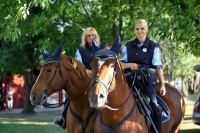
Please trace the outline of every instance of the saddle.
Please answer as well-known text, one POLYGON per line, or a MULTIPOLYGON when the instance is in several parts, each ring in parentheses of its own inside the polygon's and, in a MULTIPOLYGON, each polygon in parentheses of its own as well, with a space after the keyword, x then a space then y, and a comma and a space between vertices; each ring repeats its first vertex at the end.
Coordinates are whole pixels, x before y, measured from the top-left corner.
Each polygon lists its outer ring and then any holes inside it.
MULTIPOLYGON (((157 95, 156 96, 159 107, 160 106, 162 110, 162 123, 164 123, 168 121, 169 119, 170 121, 170 111, 167 105, 162 99, 162 98, 157 95)), ((149 113, 152 118, 153 113, 152 109, 150 105, 150 98, 146 95, 142 93, 141 94, 141 95, 144 101, 146 108, 145 108, 142 106, 138 104, 138 108, 139 108, 141 114, 144 115, 145 113, 149 113)), ((147 119, 150 124, 151 122, 147 119)))

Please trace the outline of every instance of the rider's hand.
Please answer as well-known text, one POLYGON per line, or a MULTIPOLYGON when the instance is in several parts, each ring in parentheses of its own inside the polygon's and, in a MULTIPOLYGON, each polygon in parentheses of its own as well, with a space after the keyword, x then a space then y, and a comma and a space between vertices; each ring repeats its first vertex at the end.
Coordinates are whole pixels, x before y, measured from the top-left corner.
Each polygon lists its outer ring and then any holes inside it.
POLYGON ((160 95, 163 96, 166 94, 166 90, 164 85, 161 85, 160 91, 160 95))
POLYGON ((90 77, 92 73, 92 71, 88 69, 87 69, 86 70, 89 75, 90 77))
POLYGON ((129 63, 129 68, 132 70, 138 70, 138 69, 140 65, 139 65, 136 63, 129 63))

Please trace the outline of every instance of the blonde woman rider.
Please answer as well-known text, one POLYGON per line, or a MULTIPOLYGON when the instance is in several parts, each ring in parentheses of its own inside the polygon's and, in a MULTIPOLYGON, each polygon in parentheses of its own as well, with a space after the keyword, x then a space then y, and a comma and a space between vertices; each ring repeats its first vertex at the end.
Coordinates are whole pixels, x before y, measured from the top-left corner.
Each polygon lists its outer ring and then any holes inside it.
MULTIPOLYGON (((146 21, 143 19, 139 19, 141 20, 136 21, 134 29, 135 35, 136 33, 136 38, 131 40, 127 41, 122 50, 122 56, 120 60, 124 69, 126 74, 126 70, 136 72, 136 82, 139 82, 142 86, 143 90, 141 91, 145 94, 149 96, 150 100, 150 104, 152 108, 153 112, 153 121, 159 133, 161 133, 162 132, 161 109, 157 103, 155 88, 156 80, 156 74, 161 84, 160 93, 162 96, 165 95, 166 91, 164 81, 162 65, 160 49, 159 50, 159 45, 151 40, 147 37, 148 30, 148 26, 146 21), (143 71, 147 71, 147 69, 152 71, 154 76, 150 76, 150 77, 147 82, 146 79, 143 79, 144 75, 142 75, 143 71), (151 83, 148 81, 152 81, 151 83)), ((130 87, 132 84, 133 80, 127 78, 127 81, 130 87)))

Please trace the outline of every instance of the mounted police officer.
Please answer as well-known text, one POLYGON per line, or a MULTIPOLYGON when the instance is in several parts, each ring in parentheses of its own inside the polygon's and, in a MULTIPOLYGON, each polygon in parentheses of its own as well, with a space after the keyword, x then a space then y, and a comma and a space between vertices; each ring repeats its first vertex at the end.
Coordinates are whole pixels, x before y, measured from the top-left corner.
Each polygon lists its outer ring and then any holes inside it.
MULTIPOLYGON (((95 37, 96 43, 96 45, 101 49, 105 48, 104 45, 100 45, 100 38, 96 30, 92 27, 88 27, 83 31, 81 39, 82 39, 82 42, 78 48, 76 52, 75 58, 84 64, 86 68, 86 70, 91 76, 91 72, 92 73, 90 64, 94 57, 94 52, 92 48, 92 41, 95 37)), ((62 116, 57 117, 54 121, 55 124, 63 128, 64 130, 66 127, 66 114, 68 106, 70 102, 70 99, 67 97, 65 101, 64 109, 62 113, 62 116)))
MULTIPOLYGON (((166 91, 164 81, 162 66, 161 58, 161 54, 159 49, 159 45, 151 40, 147 37, 148 27, 147 23, 145 20, 141 19, 136 22, 134 29, 135 35, 136 33, 136 38, 130 40, 126 42, 122 50, 122 55, 120 59, 120 60, 126 75, 127 70, 128 71, 132 71, 136 72, 136 81, 140 83, 141 84, 143 89, 142 92, 150 97, 150 104, 152 108, 153 112, 153 121, 159 133, 163 132, 162 131, 161 110, 157 103, 155 88, 157 75, 161 84, 160 93, 163 97, 165 95, 166 91)), ((129 79, 129 77, 126 77, 129 85, 131 87, 133 82, 133 78, 129 79)))

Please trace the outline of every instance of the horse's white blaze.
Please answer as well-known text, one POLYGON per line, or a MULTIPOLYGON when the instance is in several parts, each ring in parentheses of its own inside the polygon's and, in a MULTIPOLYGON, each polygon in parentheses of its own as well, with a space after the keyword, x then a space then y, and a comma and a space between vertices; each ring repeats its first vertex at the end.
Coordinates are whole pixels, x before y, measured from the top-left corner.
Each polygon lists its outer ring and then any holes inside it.
MULTIPOLYGON (((104 85, 100 83, 101 88, 102 86, 103 92, 105 94, 102 94, 106 97, 102 98, 98 98, 97 105, 95 106, 102 108, 104 106, 107 99, 107 93, 106 95, 107 90, 107 86, 104 86, 104 85)), ((101 68, 105 62, 104 60, 100 60, 98 61, 99 67, 100 70, 101 68)), ((99 73, 98 74, 99 76, 99 73)), ((105 82, 105 84, 106 84, 106 83, 105 82)))
POLYGON ((109 75, 113 75, 114 71, 114 67, 109 67, 108 73, 109 75))
POLYGON ((105 62, 105 61, 101 60, 98 61, 99 66, 100 70, 102 66, 105 62))
POLYGON ((40 72, 36 80, 36 81, 33 86, 32 88, 34 88, 38 81, 41 74, 40 72))

